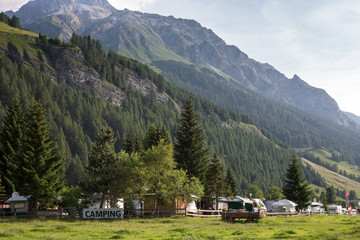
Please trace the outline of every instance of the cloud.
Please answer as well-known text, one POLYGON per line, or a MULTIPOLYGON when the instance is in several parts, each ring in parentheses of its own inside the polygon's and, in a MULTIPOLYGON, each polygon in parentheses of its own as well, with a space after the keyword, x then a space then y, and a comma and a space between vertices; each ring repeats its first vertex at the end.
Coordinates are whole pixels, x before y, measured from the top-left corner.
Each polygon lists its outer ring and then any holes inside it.
POLYGON ((3 12, 10 10, 16 11, 17 10, 22 6, 28 2, 30 1, 28 0, 0 0, 0 11, 5 11, 3 12))
POLYGON ((108 0, 108 2, 116 8, 121 10, 126 8, 130 10, 140 10, 146 7, 146 5, 151 4, 156 0, 108 0))

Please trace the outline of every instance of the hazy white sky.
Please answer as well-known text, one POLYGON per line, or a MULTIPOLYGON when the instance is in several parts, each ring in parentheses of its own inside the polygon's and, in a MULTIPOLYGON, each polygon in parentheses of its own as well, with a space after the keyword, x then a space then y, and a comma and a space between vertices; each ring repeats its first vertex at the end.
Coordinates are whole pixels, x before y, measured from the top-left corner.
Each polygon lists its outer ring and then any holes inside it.
MULTIPOLYGON (((360 81, 358 81, 360 74, 360 1, 356 0, 265 0, 165 0, 108 0, 113 6, 119 9, 127 8, 131 10, 138 10, 143 12, 156 13, 167 16, 172 15, 178 18, 184 18, 195 19, 203 26, 211 29, 228 44, 234 45, 257 61, 269 63, 290 78, 295 74, 313 86, 325 89, 338 103, 341 109, 360 115, 360 81)), ((0 11, 18 8, 29 0, 0 0, 0 11)))

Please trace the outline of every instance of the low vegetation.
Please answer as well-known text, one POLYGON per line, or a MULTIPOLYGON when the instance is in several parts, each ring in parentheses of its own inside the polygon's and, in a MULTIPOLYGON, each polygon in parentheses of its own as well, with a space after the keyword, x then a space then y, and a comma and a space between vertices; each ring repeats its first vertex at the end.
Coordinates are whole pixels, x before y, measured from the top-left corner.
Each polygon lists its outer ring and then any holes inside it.
POLYGON ((266 217, 262 219, 257 223, 246 223, 239 221, 232 223, 224 222, 219 218, 205 219, 182 217, 147 219, 103 220, 99 221, 71 220, 5 219, 0 219, 0 237, 4 239, 68 239, 71 237, 73 239, 360 239, 359 218, 351 216, 307 216, 303 215, 294 217, 266 217))

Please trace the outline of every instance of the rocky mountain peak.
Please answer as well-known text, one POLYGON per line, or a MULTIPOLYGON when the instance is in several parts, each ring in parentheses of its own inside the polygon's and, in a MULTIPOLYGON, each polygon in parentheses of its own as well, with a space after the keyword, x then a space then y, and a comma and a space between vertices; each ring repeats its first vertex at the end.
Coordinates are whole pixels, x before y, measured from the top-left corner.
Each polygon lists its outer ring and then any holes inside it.
POLYGON ((33 0, 22 6, 16 14, 20 19, 21 23, 24 25, 30 24, 41 19, 46 16, 60 14, 64 15, 69 14, 78 19, 83 17, 83 21, 94 19, 101 19, 107 17, 117 10, 113 6, 109 4, 107 0, 33 0))

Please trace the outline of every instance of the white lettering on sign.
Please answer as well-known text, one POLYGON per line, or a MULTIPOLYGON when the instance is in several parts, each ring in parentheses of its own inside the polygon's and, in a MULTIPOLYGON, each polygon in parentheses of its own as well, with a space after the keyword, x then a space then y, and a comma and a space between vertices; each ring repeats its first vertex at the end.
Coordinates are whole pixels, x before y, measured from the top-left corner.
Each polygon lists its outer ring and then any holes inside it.
POLYGON ((86 219, 112 219, 123 218, 123 214, 124 210, 121 208, 111 208, 109 209, 83 209, 83 218, 86 219))

